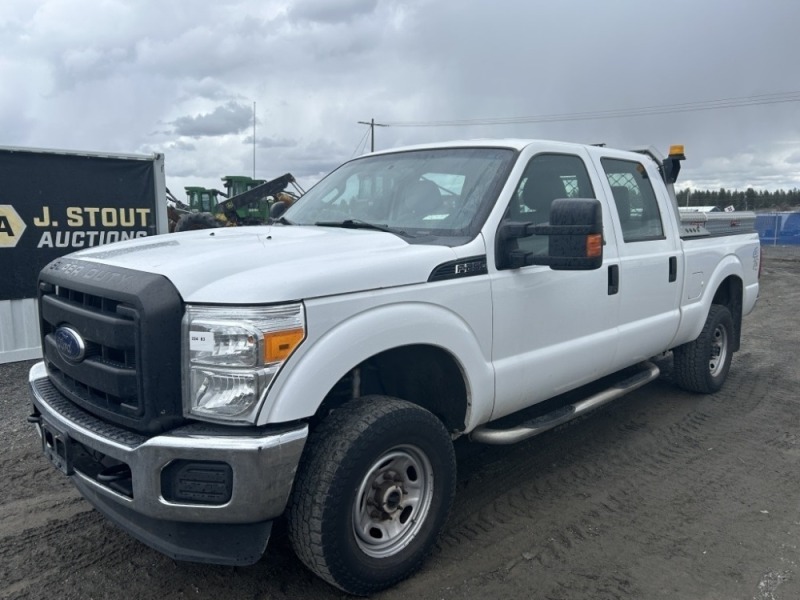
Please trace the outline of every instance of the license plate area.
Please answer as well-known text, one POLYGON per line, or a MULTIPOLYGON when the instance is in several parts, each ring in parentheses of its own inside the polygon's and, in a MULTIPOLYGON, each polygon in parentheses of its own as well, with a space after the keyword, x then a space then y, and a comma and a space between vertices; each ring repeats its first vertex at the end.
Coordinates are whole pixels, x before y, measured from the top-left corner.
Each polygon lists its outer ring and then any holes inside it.
POLYGON ((41 433, 42 447, 44 454, 57 469, 66 475, 73 475, 72 454, 72 446, 71 441, 68 435, 43 419, 40 424, 41 433))

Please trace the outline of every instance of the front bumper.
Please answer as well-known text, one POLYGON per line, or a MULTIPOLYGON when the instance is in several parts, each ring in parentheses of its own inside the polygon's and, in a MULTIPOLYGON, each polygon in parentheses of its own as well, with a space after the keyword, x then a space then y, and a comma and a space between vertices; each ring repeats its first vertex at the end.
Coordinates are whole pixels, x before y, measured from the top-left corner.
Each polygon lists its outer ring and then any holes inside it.
MULTIPOLYGON (((307 425, 271 429, 189 425, 150 438, 109 424, 73 405, 50 383, 43 363, 38 363, 30 370, 29 381, 34 408, 33 420, 43 441, 43 449, 58 467, 70 477, 87 500, 112 520, 137 538, 174 558, 226 564, 250 564, 258 560, 268 541, 272 520, 284 511, 308 432, 307 425), (225 464, 230 467, 229 496, 222 504, 166 500, 169 496, 162 487, 164 470, 177 461, 225 464), (96 467, 99 463, 128 465, 130 475, 124 490, 96 467)), ((126 478, 129 472, 122 466, 126 478)))

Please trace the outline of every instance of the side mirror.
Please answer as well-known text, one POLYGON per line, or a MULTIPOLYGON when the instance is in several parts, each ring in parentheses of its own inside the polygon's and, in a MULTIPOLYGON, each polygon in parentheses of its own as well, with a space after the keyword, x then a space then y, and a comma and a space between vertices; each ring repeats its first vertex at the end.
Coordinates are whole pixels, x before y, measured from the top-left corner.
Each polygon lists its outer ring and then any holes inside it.
POLYGON ((602 209, 600 201, 596 199, 573 198, 575 199, 555 199, 551 206, 549 223, 538 225, 531 223, 508 221, 502 224, 498 233, 498 251, 503 267, 514 268, 530 265, 545 265, 554 270, 592 270, 600 268, 603 262, 602 209), (531 236, 532 235, 549 236, 548 255, 541 255, 517 249, 515 244, 510 244, 512 240, 531 236))

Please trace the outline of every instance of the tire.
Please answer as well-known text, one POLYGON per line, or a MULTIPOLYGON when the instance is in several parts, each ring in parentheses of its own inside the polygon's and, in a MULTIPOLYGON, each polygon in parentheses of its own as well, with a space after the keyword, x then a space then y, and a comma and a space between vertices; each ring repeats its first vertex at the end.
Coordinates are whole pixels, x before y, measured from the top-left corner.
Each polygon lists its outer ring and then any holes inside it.
POLYGON ((221 225, 211 213, 203 212, 199 213, 189 213, 182 215, 175 225, 174 232, 197 230, 212 228, 216 228, 221 225))
POLYGON ((689 391, 701 393, 715 393, 721 389, 728 375, 733 354, 732 345, 734 332, 732 316, 728 308, 722 305, 712 305, 702 331, 696 340, 673 349, 673 371, 675 380, 678 386, 689 391))
POLYGON ((368 396, 350 402, 330 414, 310 436, 299 466, 287 513, 289 538, 296 554, 318 576, 350 594, 368 595, 389 587, 408 577, 418 569, 432 548, 446 520, 455 493, 456 467, 453 446, 448 432, 438 418, 423 408, 399 399, 382 396, 368 396))

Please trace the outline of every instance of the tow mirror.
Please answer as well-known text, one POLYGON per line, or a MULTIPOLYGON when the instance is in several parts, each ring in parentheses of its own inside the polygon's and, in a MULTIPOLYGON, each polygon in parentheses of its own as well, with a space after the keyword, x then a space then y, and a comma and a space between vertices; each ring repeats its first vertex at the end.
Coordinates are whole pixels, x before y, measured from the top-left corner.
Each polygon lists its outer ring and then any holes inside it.
POLYGON ((498 233, 499 256, 503 259, 501 267, 514 268, 530 265, 543 265, 555 270, 592 270, 600 268, 603 260, 602 215, 602 206, 598 199, 567 198, 554 200, 551 206, 550 222, 538 225, 532 223, 508 221, 502 224, 498 233), (548 252, 545 256, 518 249, 512 240, 528 237, 532 235, 549 236, 548 252))

